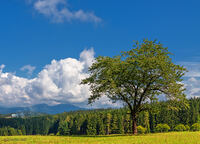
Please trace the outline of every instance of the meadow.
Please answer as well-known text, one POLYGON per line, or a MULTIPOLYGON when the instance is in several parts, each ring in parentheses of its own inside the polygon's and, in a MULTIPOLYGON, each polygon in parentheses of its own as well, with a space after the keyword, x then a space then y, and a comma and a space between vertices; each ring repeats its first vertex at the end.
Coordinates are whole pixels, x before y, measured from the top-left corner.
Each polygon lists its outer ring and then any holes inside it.
POLYGON ((104 136, 1 136, 0 139, 0 143, 3 144, 54 144, 200 144, 200 132, 170 132, 168 133, 160 133, 143 135, 131 136, 116 135, 104 136))

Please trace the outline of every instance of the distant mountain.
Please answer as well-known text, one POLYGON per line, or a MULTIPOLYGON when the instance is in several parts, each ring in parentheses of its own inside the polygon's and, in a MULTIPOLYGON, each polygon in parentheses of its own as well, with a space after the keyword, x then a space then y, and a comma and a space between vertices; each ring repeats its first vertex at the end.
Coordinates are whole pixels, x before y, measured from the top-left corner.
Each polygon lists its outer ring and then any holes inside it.
POLYGON ((70 104, 61 104, 53 106, 50 106, 46 104, 39 104, 37 105, 36 105, 28 107, 11 107, 13 108, 0 107, 0 114, 8 114, 12 113, 27 112, 46 113, 44 114, 55 114, 65 112, 80 110, 82 110, 84 109, 70 104))
POLYGON ((30 111, 44 113, 51 114, 55 114, 65 112, 80 110, 82 110, 84 109, 70 104, 61 104, 53 106, 51 106, 44 104, 37 104, 39 105, 35 105, 31 107, 30 106, 30 111))

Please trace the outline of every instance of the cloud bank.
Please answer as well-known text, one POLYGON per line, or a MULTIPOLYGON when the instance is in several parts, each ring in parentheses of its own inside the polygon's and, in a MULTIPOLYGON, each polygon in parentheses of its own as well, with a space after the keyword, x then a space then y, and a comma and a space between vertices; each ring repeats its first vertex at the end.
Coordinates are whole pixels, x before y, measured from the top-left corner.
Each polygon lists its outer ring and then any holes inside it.
POLYGON ((27 65, 24 66, 19 69, 22 71, 27 71, 27 73, 30 77, 31 76, 33 72, 36 68, 35 66, 27 65))
MULTIPOLYGON (((87 104, 87 100, 90 94, 89 87, 88 85, 80 85, 81 80, 89 76, 87 70, 94 60, 94 52, 92 48, 88 50, 84 50, 80 55, 80 59, 69 58, 58 60, 52 60, 50 64, 46 65, 43 70, 42 69, 34 79, 30 79, 19 77, 11 73, 3 72, 4 65, 0 65, 0 105, 5 106, 11 107, 16 106, 26 106, 44 103, 50 105, 65 103, 70 103, 82 107, 89 107, 87 104)), ((103 98, 93 105, 93 107, 109 107, 114 105, 110 102, 107 98, 103 98)), ((113 106, 117 106, 116 104, 113 106)))
POLYGON ((188 71, 184 77, 184 78, 183 82, 186 89, 186 91, 185 92, 188 98, 195 97, 200 97, 200 63, 196 62, 180 62, 177 64, 180 64, 184 66, 188 71))
POLYGON ((32 5, 34 9, 34 10, 48 18, 53 22, 57 23, 61 23, 66 21, 69 22, 75 20, 81 21, 84 22, 91 22, 98 23, 102 21, 102 19, 94 14, 93 12, 87 12, 81 9, 79 10, 73 11, 69 9, 69 4, 67 0, 26 0, 27 3, 32 5))
MULTIPOLYGON (((109 99, 104 97, 99 100, 91 107, 87 104, 87 100, 90 96, 89 85, 80 85, 81 80, 89 76, 88 71, 88 67, 90 67, 94 61, 94 50, 92 49, 81 51, 79 59, 72 58, 68 58, 59 60, 53 60, 40 71, 35 78, 30 79, 17 76, 15 74, 7 72, 3 72, 5 65, 0 65, 0 106, 14 107, 15 106, 27 106, 44 103, 50 105, 69 103, 80 107, 89 108, 93 108, 118 107, 123 105, 117 103, 113 104, 109 99)), ((185 86, 186 90, 186 94, 188 98, 193 97, 200 97, 200 64, 196 63, 186 63, 182 63, 189 71, 185 76, 183 82, 185 86)), ((30 66, 25 66, 20 70, 34 70, 35 68, 29 65, 30 66)))

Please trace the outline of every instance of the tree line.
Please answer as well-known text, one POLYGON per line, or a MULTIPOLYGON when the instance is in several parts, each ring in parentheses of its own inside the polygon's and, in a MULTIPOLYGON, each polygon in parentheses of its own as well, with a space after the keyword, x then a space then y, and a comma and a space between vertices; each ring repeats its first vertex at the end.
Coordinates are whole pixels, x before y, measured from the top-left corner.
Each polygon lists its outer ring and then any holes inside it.
MULTIPOLYGON (((128 108, 124 107, 119 109, 103 109, 82 111, 66 112, 59 114, 55 115, 41 116, 29 118, 12 118, 8 119, 4 118, 0 118, 0 135, 63 135, 98 135, 121 134, 131 134, 133 129, 132 128, 132 120, 130 116, 128 108)), ((195 128, 198 130, 198 123, 200 123, 200 98, 193 98, 188 100, 189 106, 188 108, 184 107, 180 109, 174 109, 169 106, 170 101, 157 102, 151 105, 152 109, 145 111, 141 112, 138 117, 137 123, 139 132, 143 133, 143 127, 146 133, 162 132, 163 131, 170 131, 187 130, 191 129, 195 130, 195 128), (197 126, 193 129, 195 123, 197 126)))

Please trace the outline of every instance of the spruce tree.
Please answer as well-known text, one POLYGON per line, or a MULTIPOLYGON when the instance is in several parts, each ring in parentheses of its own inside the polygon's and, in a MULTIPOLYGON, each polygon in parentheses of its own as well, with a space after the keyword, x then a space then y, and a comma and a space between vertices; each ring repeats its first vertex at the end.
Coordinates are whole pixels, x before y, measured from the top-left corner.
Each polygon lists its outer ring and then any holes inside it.
POLYGON ((97 134, 96 127, 96 122, 94 118, 88 118, 88 122, 86 131, 87 135, 96 135, 97 134))
POLYGON ((147 111, 145 112, 144 113, 144 128, 146 128, 146 132, 149 133, 150 131, 149 117, 149 113, 147 111))
POLYGON ((109 113, 107 113, 105 121, 106 121, 106 135, 109 135, 111 133, 110 126, 111 118, 111 114, 109 113))
POLYGON ((112 134, 116 134, 119 133, 119 128, 117 124, 118 119, 117 118, 116 114, 114 114, 112 115, 111 124, 111 132, 112 134))
POLYGON ((60 135, 69 135, 70 134, 70 130, 68 124, 69 123, 65 121, 61 121, 63 122, 60 122, 59 126, 58 131, 60 135))
POLYGON ((105 129, 102 118, 102 115, 101 115, 97 117, 97 127, 96 125, 97 130, 97 134, 100 135, 105 135, 105 129), (101 117, 100 118, 100 116, 101 116, 101 117))

